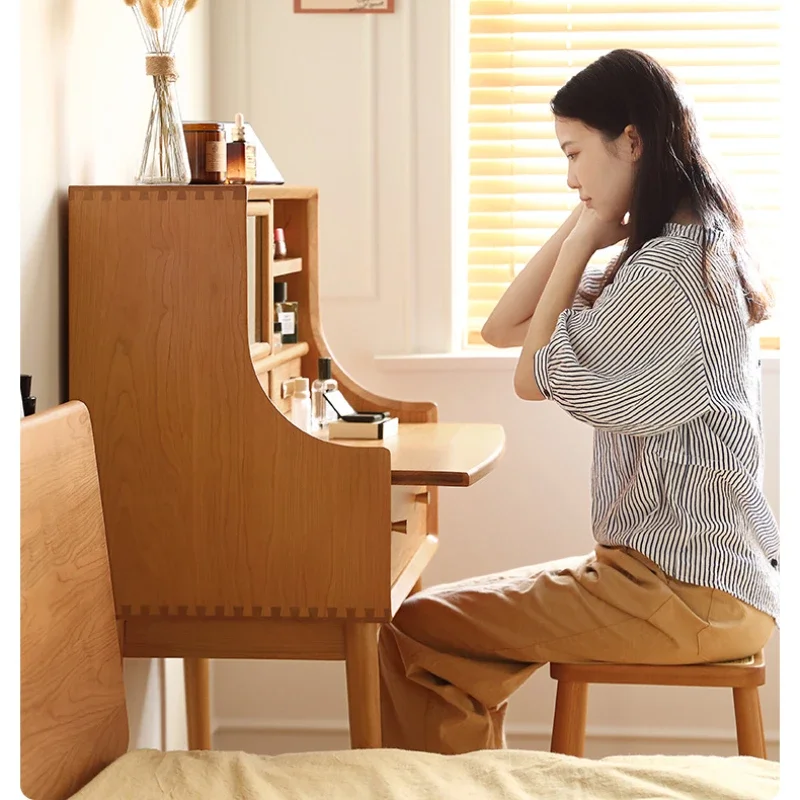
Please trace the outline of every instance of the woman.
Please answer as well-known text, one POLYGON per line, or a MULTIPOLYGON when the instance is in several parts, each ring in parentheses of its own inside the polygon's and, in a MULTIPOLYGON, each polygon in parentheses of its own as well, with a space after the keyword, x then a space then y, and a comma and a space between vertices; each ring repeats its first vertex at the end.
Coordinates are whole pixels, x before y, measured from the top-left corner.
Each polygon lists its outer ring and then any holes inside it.
POLYGON ((513 381, 517 395, 526 400, 550 399, 595 430, 591 493, 595 550, 588 555, 439 586, 410 597, 380 634, 384 746, 452 753, 505 746, 503 722, 508 697, 543 663, 556 660, 664 664, 711 662, 745 657, 765 646, 779 618, 778 529, 761 488, 763 465, 757 337, 751 327, 768 316, 770 299, 746 256, 742 222, 734 201, 703 156, 691 111, 684 105, 672 76, 651 58, 634 50, 615 50, 592 63, 561 88, 551 102, 557 139, 567 159, 567 182, 582 201, 509 287, 483 328, 484 339, 497 347, 523 346, 513 381), (595 251, 625 239, 621 254, 603 274, 583 273, 595 251))

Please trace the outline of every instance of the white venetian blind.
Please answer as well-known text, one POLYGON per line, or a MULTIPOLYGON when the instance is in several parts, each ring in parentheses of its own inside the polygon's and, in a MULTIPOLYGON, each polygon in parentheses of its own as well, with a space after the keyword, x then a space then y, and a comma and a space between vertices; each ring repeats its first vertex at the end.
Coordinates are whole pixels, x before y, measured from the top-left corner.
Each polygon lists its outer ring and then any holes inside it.
MULTIPOLYGON (((711 146, 710 156, 732 183, 743 211, 753 249, 779 298, 781 246, 780 222, 781 2, 773 0, 580 0, 576 2, 548 2, 544 0, 470 0, 469 211, 467 345, 483 344, 479 329, 510 282, 567 216, 579 199, 566 185, 567 162, 556 142, 549 100, 573 74, 613 48, 628 47, 646 52, 672 71, 693 103, 700 127, 711 146)), ((773 320, 760 326, 765 346, 777 346, 777 310, 773 320)), ((611 251, 597 254, 596 262, 608 263, 611 251)))

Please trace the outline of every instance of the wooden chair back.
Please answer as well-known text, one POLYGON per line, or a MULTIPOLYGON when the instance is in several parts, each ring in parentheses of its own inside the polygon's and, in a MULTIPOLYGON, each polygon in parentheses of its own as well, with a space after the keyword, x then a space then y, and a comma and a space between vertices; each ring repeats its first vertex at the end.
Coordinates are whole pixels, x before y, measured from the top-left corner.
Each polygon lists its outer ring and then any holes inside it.
POLYGON ((69 797, 128 749, 128 728, 122 668, 92 431, 88 410, 83 403, 73 401, 22 420, 20 445, 21 589, 21 787, 26 796, 35 800, 59 800, 69 797))

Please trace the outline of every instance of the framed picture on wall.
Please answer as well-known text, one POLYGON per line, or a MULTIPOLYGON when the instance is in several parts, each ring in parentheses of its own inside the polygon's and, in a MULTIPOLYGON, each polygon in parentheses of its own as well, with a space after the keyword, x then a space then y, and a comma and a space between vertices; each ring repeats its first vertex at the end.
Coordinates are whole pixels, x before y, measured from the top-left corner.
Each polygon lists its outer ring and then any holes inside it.
POLYGON ((294 0, 294 11, 299 13, 303 12, 310 13, 390 13, 394 11, 395 0, 294 0))

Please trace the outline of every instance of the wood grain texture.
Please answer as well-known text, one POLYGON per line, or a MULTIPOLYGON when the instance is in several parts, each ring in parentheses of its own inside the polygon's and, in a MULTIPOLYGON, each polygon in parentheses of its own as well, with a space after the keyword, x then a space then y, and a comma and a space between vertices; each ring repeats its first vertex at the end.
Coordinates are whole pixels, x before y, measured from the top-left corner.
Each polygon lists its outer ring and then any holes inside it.
POLYGON ((287 275, 302 272, 302 258, 283 258, 285 259, 275 260, 273 263, 272 275, 274 279, 287 275))
POLYGON ((683 665, 638 665, 591 663, 568 664, 564 663, 550 663, 550 677, 560 681, 615 684, 741 688, 762 686, 765 682, 765 668, 763 652, 756 654, 750 663, 730 663, 683 665))
POLYGON ((272 214, 271 204, 267 202, 261 201, 252 202, 248 201, 246 209, 246 212, 249 217, 268 217, 272 214))
POLYGON ((584 683, 577 683, 563 680, 558 683, 552 732, 551 737, 551 752, 580 757, 584 756, 586 722, 588 701, 588 685, 584 683))
POLYGON ((764 733, 762 711, 757 687, 733 688, 733 698, 738 750, 739 755, 767 759, 766 743, 764 733))
POLYGON ((318 190, 314 187, 305 187, 289 185, 246 185, 248 199, 252 201, 258 201, 282 199, 305 200, 311 200, 318 197, 318 190))
POLYGON ((254 372, 247 336, 246 187, 74 187, 70 187, 69 394, 84 401, 92 414, 118 614, 167 613, 197 615, 202 608, 233 618, 236 609, 271 608, 291 609, 334 608, 344 617, 347 610, 390 607, 390 457, 387 451, 336 447, 297 430, 271 403, 254 372))
POLYGON ((187 714, 187 741, 189 750, 211 750, 210 709, 209 663, 207 658, 185 658, 184 663, 184 673, 185 695, 187 714))
MULTIPOLYGON (((348 675, 370 674, 371 665, 354 663, 363 648, 347 646, 344 626, 386 622, 417 583, 438 545, 438 485, 469 486, 491 470, 503 450, 501 426, 438 426, 436 405, 383 398, 358 385, 337 363, 325 341, 319 306, 318 195, 316 189, 300 187, 74 187, 69 191, 69 396, 85 401, 93 417, 117 615, 124 620, 125 655, 147 656, 348 659, 348 675), (297 373, 314 380, 319 356, 329 356, 343 393, 357 410, 390 410, 405 426, 399 441, 343 446, 304 433, 283 416, 288 404, 280 397, 280 381, 297 373), (272 353, 268 343, 248 344, 247 215, 256 216, 256 332, 269 341, 273 327, 273 229, 283 227, 289 253, 301 261, 301 269, 286 275, 289 299, 299 301, 299 342, 272 353), (391 483, 411 485, 424 502, 413 501, 399 533, 392 533, 391 483)), ((193 720, 206 720, 201 681, 188 699, 193 720)), ((358 740, 373 741, 371 713, 356 724, 358 740)), ((201 722, 192 725, 198 742, 206 735, 201 722)))
MULTIPOLYGON (((312 379, 317 375, 318 358, 325 357, 332 358, 332 375, 336 379, 343 394, 357 411, 377 410, 390 411, 403 423, 435 422, 439 418, 436 403, 424 401, 401 401, 376 394, 362 386, 340 365, 326 340, 320 307, 319 279, 320 263, 319 238, 319 196, 317 190, 300 187, 251 187, 251 197, 272 200, 275 214, 264 221, 265 227, 271 232, 274 226, 283 227, 289 252, 303 258, 303 269, 301 273, 286 276, 289 296, 299 302, 299 327, 301 338, 309 343, 309 349, 303 358, 302 373, 312 379)), ((427 527, 432 534, 438 531, 438 489, 433 486, 427 513, 427 527)), ((268 330, 271 319, 266 319, 272 308, 272 280, 265 280, 263 313, 261 330, 268 330)), ((273 270, 270 253, 264 263, 268 272, 273 270)))
POLYGON ((74 402, 22 419, 20 445, 21 579, 21 786, 26 795, 37 800, 60 800, 70 796, 127 750, 128 732, 122 669, 90 420, 85 405, 74 402))
POLYGON ((390 452, 392 484, 413 486, 417 485, 466 487, 472 485, 491 471, 505 451, 505 436, 503 426, 491 424, 427 423, 402 423, 397 435, 385 440, 349 440, 337 439, 334 443, 352 447, 375 448, 385 448, 390 452))
POLYGON ((279 350, 273 352, 270 347, 270 351, 266 353, 261 352, 257 349, 257 345, 250 345, 251 356, 253 361, 253 366, 257 374, 271 371, 290 361, 299 360, 308 352, 308 344, 304 342, 283 345, 279 350))
POLYGON ((392 550, 391 554, 392 574, 392 585, 396 583, 397 578, 404 572, 428 535, 427 524, 427 500, 430 494, 419 486, 392 486, 392 550))
POLYGON ((420 544, 402 569, 393 570, 392 581, 391 618, 396 613, 402 603, 415 589, 420 583, 424 571, 432 560, 438 548, 438 539, 434 534, 429 534, 420 540, 420 544))
POLYGON ((551 751, 579 757, 583 757, 589 686, 591 683, 728 688, 732 689, 739 755, 767 758, 758 687, 765 683, 765 667, 763 650, 751 658, 736 662, 689 665, 640 665, 597 663, 550 663, 550 675, 558 682, 551 743, 551 751))
POLYGON ((268 371, 270 367, 268 365, 264 365, 264 359, 271 354, 271 347, 269 343, 265 342, 257 342, 250 345, 250 353, 254 368, 257 374, 262 371, 268 371))
MULTIPOLYGON (((260 340, 269 342, 273 347, 277 341, 273 329, 275 320, 274 307, 274 278, 271 272, 271 266, 274 254, 274 227, 273 212, 268 217, 264 217, 256 222, 255 266, 256 270, 256 311, 258 315, 255 321, 255 328, 260 331, 260 340)), ((273 202, 270 200, 270 207, 273 208, 273 202)))
MULTIPOLYGON (((267 659, 341 660, 345 657, 343 633, 344 621, 334 614, 330 619, 325 612, 315 619, 261 619, 245 618, 203 619, 197 618, 171 619, 137 617, 128 620, 126 631, 126 656, 142 658, 161 657, 267 659)), ((390 619, 388 609, 380 609, 380 619, 390 619)))
POLYGON ((379 625, 374 623, 354 623, 345 625, 346 674, 351 748, 380 748, 382 743, 381 728, 378 644, 379 625))

